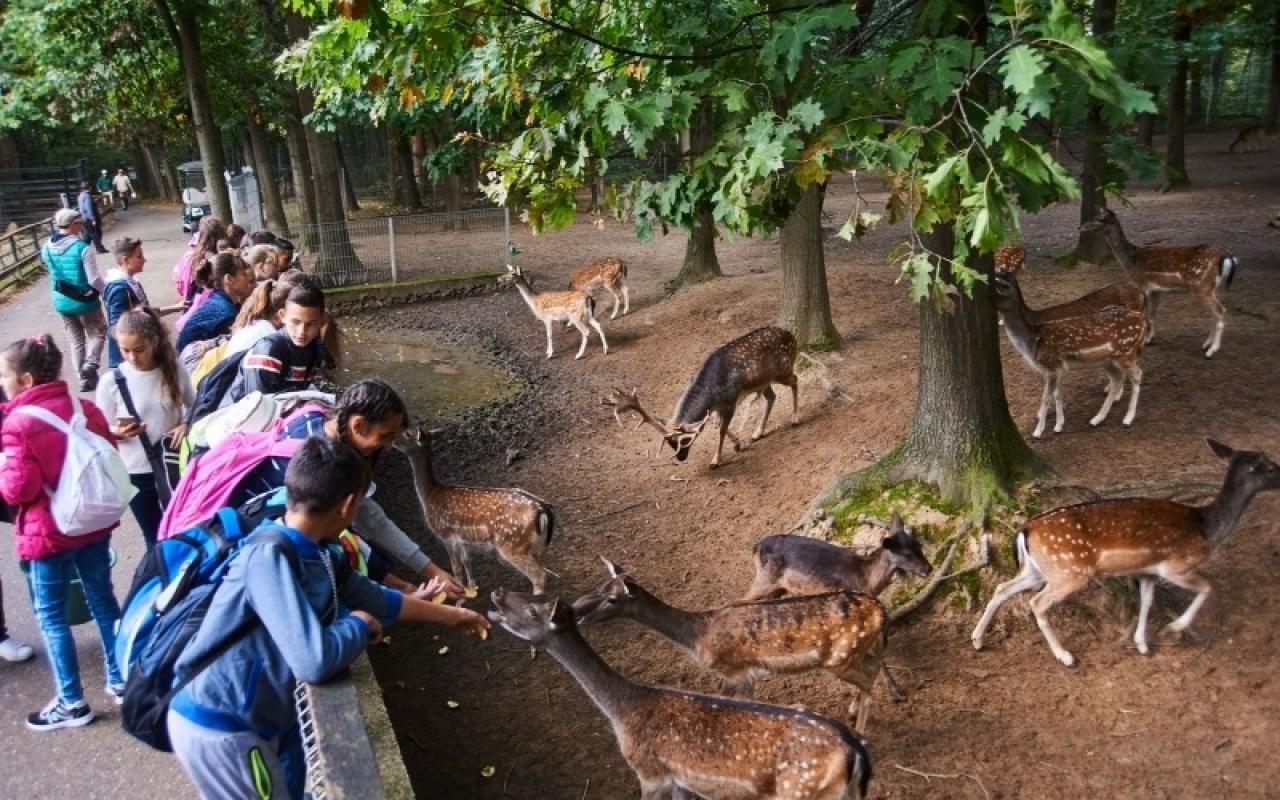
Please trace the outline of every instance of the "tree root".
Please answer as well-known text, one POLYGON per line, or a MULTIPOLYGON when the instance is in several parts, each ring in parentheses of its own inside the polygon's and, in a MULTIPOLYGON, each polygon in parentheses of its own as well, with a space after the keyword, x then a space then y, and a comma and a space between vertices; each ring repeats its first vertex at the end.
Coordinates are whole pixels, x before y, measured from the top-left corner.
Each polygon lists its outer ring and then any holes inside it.
POLYGON ((990 534, 985 531, 981 535, 978 561, 966 568, 952 573, 948 573, 953 561, 957 547, 967 531, 968 525, 963 523, 961 528, 949 538, 947 553, 942 562, 934 572, 926 586, 906 603, 892 611, 889 621, 897 622, 916 610, 925 603, 943 581, 975 572, 988 566, 990 562, 990 534))

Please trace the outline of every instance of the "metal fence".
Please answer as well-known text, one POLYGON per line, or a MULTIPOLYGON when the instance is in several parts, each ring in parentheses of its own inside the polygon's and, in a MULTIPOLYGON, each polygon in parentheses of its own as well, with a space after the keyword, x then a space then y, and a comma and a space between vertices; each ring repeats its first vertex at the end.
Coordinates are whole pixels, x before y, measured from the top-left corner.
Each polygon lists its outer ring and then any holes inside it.
POLYGON ((7 288, 10 284, 24 279, 26 273, 40 264, 39 252, 42 245, 52 233, 52 220, 47 218, 40 222, 14 229, 0 236, 0 289, 7 288))
POLYGON ((492 270, 506 264, 510 234, 509 211, 505 208, 487 208, 445 213, 392 217, 308 226, 300 233, 300 243, 308 255, 303 258, 304 270, 318 277, 322 285, 329 286, 407 282, 429 277, 492 270))

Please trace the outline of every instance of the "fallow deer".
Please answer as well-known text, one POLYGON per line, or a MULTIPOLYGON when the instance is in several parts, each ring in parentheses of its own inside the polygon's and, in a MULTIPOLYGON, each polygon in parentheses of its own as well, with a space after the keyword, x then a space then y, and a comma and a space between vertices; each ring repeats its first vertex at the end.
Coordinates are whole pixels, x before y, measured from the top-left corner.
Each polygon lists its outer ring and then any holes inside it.
POLYGON ((725 678, 734 694, 750 697, 756 678, 824 669, 856 689, 848 713, 856 719, 855 731, 865 733, 874 681, 881 671, 887 639, 888 616, 882 604, 870 595, 842 592, 732 604, 713 610, 693 612, 671 607, 644 589, 631 575, 605 559, 610 576, 597 590, 576 600, 573 607, 584 625, 626 616, 654 630, 687 650, 696 662, 725 678))
POLYGON ((419 427, 406 430, 395 440, 395 447, 408 457, 418 498, 423 510, 428 528, 439 538, 447 550, 454 575, 473 586, 469 556, 470 549, 495 549, 501 558, 524 574, 531 582, 535 593, 541 593, 546 586, 547 572, 538 561, 553 537, 555 519, 553 506, 524 490, 516 488, 485 488, 444 485, 436 479, 432 465, 431 443, 442 431, 426 431, 419 427))
POLYGON ((1228 153, 1243 152, 1248 152, 1265 149, 1268 138, 1265 128, 1261 125, 1251 125, 1241 128, 1228 149, 1228 153))
POLYGON ((589 295, 579 291, 535 292, 519 266, 507 265, 508 272, 499 279, 501 286, 514 285, 537 319, 545 324, 547 339, 547 359, 551 358, 554 354, 552 328, 555 321, 565 321, 577 328, 583 338, 575 359, 583 358, 589 338, 588 324, 596 330, 601 339, 604 355, 608 352, 607 341, 601 327, 594 317, 595 302, 589 295))
POLYGON ((1229 287, 1240 261, 1220 248, 1208 245, 1180 246, 1137 246, 1128 241, 1114 212, 1103 208, 1096 219, 1083 225, 1081 231, 1100 230, 1110 246, 1118 262, 1127 272, 1131 281, 1147 295, 1147 314, 1150 321, 1146 341, 1150 342, 1155 334, 1154 319, 1158 308, 1160 293, 1171 291, 1190 291, 1208 307, 1216 320, 1202 346, 1206 357, 1211 357, 1219 350, 1226 309, 1216 293, 1229 287))
POLYGON ((578 631, 573 610, 557 599, 499 590, 492 595, 490 619, 518 638, 545 648, 576 680, 610 722, 622 755, 640 782, 643 800, 694 795, 707 798, 786 798, 790 800, 844 800, 865 798, 872 770, 864 741, 839 722, 806 710, 635 684, 616 672, 587 643, 578 631))
POLYGON ((580 269, 572 274, 569 283, 569 289, 590 295, 602 287, 608 290, 615 301, 609 319, 617 318, 620 304, 623 308, 622 315, 629 313, 629 291, 626 281, 627 272, 625 264, 618 257, 607 257, 580 269))
POLYGON ((793 370, 798 350, 796 339, 789 331, 775 327, 763 327, 750 332, 718 348, 708 356, 679 400, 670 421, 650 415, 640 404, 636 389, 628 394, 616 388, 601 403, 613 406, 615 417, 621 425, 621 412, 633 411, 662 434, 662 441, 674 450, 676 459, 681 462, 686 460, 692 445, 712 415, 716 417, 719 427, 719 437, 711 468, 719 467, 724 438, 728 434, 737 452, 746 446, 729 429, 739 399, 745 394, 758 393, 763 400, 763 416, 749 440, 753 442, 762 437, 776 396, 770 384, 776 383, 790 387, 793 401, 791 425, 798 425, 798 380, 793 370))
MULTIPOLYGON (((1127 282, 1110 284, 1073 300, 1039 309, 1027 308, 1026 317, 1030 323, 1035 324, 1084 315, 1112 305, 1126 307, 1145 313, 1147 302, 1146 294, 1134 284, 1127 282)), ((995 260, 995 274, 1000 275, 1018 276, 1022 271, 1025 255, 1021 247, 1006 244, 997 249, 995 260)))
POLYGON ((1211 586, 1196 569, 1219 547, 1236 526, 1256 493, 1280 488, 1280 467, 1262 453, 1235 450, 1210 438, 1209 445, 1217 456, 1228 461, 1227 474, 1216 499, 1204 506, 1190 506, 1170 500, 1139 498, 1101 500, 1057 509, 1026 520, 1014 539, 1022 567, 1018 577, 999 585, 972 634, 973 648, 981 650, 985 631, 999 607, 1016 593, 1045 586, 1029 603, 1039 627, 1056 658, 1067 667, 1074 666, 1074 656, 1059 644, 1046 616, 1051 607, 1087 586, 1095 576, 1138 575, 1141 604, 1133 640, 1141 654, 1147 655, 1146 626, 1157 578, 1196 593, 1194 601, 1167 627, 1179 635, 1189 627, 1209 594, 1211 586))
POLYGON ((1011 343, 1033 369, 1043 375, 1045 382, 1033 437, 1040 438, 1045 427, 1050 399, 1054 399, 1056 411, 1055 434, 1063 431, 1065 419, 1060 380, 1067 371, 1083 367, 1104 367, 1107 373, 1108 387, 1103 406, 1089 422, 1095 427, 1104 421, 1114 403, 1122 395, 1126 375, 1131 385, 1130 403, 1122 424, 1129 426, 1135 417, 1142 375, 1137 359, 1141 352, 1148 320, 1142 312, 1118 306, 1109 306, 1085 315, 1033 324, 1030 320, 1017 281, 1013 276, 999 275, 995 280, 997 300, 1006 333, 1011 343))

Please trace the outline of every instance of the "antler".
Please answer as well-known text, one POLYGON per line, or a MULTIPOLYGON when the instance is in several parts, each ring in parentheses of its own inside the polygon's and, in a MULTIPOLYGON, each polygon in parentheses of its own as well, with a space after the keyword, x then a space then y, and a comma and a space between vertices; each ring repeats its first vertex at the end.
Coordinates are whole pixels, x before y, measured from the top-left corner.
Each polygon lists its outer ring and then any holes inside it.
POLYGON ((630 395, 619 388, 614 388, 608 397, 601 398, 602 405, 611 406, 616 420, 621 427, 621 413, 628 411, 635 411, 641 418, 641 424, 647 423, 656 429, 665 436, 669 434, 670 430, 662 421, 648 413, 640 404, 638 397, 638 389, 633 389, 630 395))

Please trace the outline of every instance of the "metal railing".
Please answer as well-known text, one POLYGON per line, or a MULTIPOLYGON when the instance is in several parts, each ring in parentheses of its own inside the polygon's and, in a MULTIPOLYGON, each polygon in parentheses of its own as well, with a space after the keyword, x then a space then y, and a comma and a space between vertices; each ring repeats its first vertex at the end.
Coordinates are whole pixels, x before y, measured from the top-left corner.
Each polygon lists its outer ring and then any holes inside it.
POLYGON ((40 265, 40 248, 52 233, 52 219, 46 219, 36 223, 17 228, 0 236, 0 288, 8 287, 12 283, 23 279, 33 266, 40 265))

